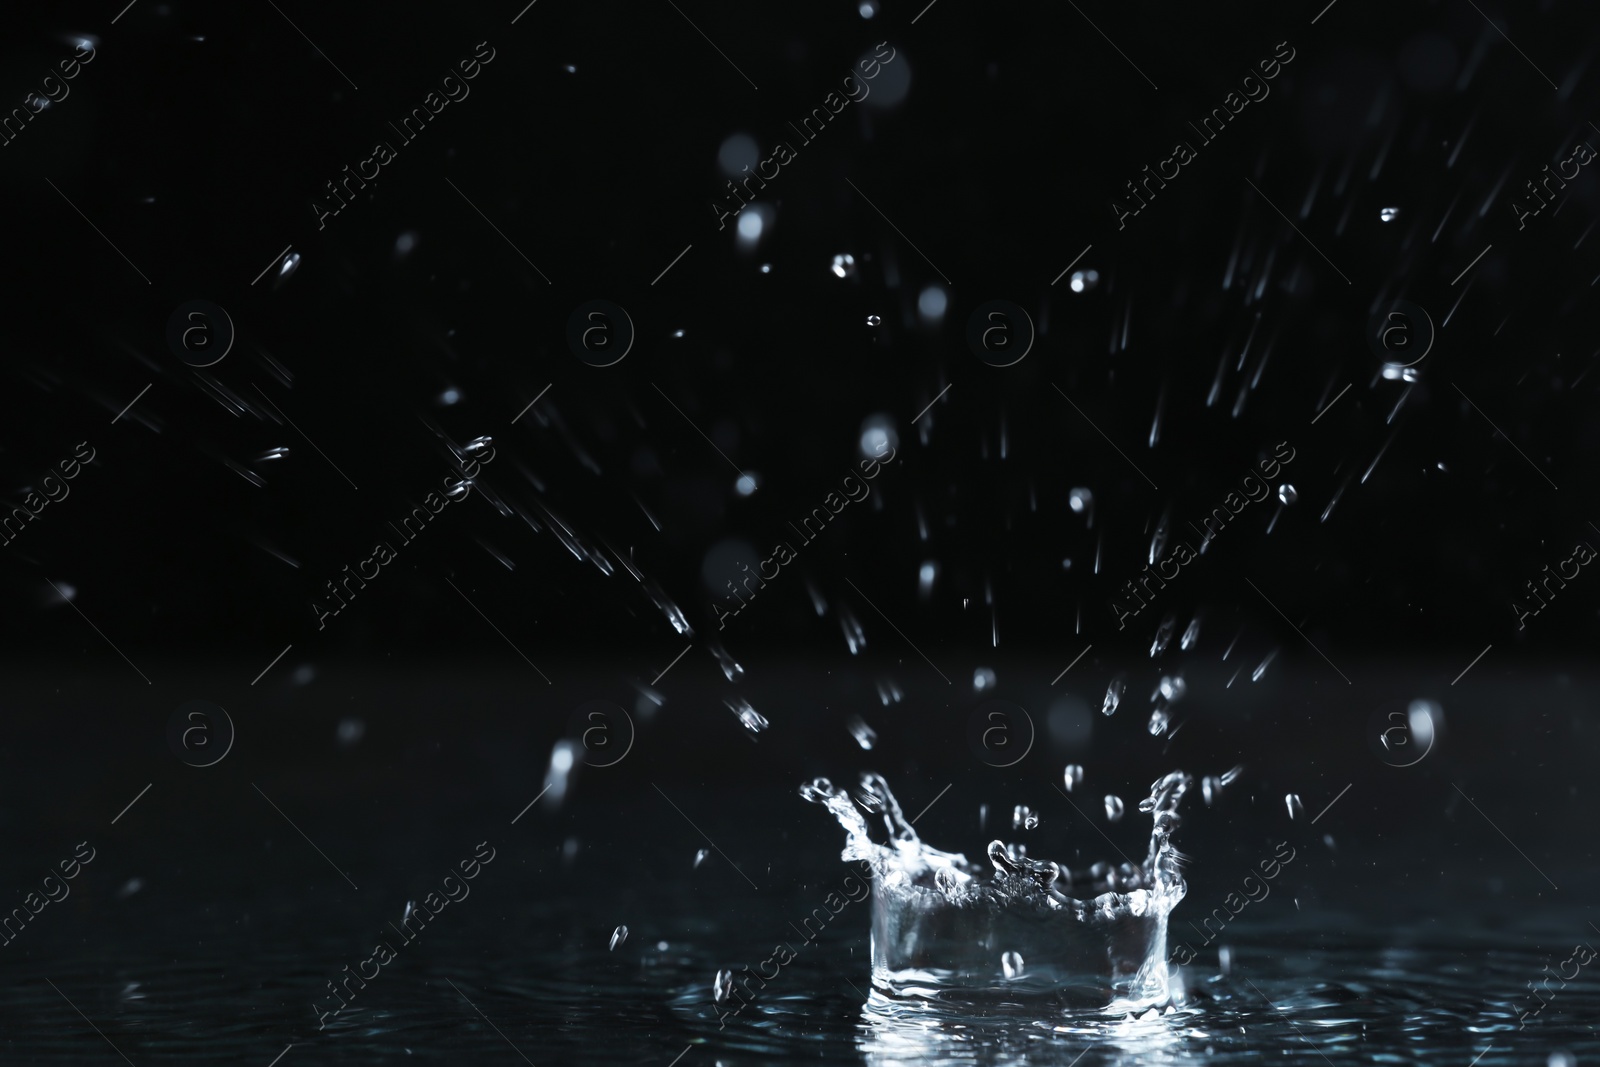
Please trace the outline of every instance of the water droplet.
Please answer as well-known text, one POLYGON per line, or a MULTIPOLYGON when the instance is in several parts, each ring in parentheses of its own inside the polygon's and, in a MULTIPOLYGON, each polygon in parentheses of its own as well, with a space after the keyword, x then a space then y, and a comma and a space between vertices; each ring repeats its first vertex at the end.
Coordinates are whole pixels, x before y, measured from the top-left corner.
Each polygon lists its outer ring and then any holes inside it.
POLYGON ((1126 682, 1125 675, 1119 674, 1111 680, 1108 686, 1101 711, 1105 715, 1110 716, 1116 711, 1126 690, 1126 682))
POLYGON ((441 405, 448 406, 453 405, 460 401, 462 396, 459 390, 453 387, 448 387, 438 397, 436 402, 441 405))
POLYGON ((991 668, 981 667, 974 670, 973 681, 974 692, 984 692, 994 688, 997 683, 997 676, 991 668))
POLYGON ((364 735, 365 725, 362 719, 353 717, 341 719, 337 728, 337 739, 340 745, 346 747, 352 746, 359 742, 364 735))
POLYGON ((860 623, 848 607, 841 604, 838 613, 841 628, 849 650, 853 654, 859 654, 866 644, 864 631, 860 623))
POLYGON ((903 699, 904 693, 892 679, 885 679, 877 683, 877 690, 882 704, 886 707, 893 703, 897 703, 903 699))
POLYGON ((576 74, 577 69, 576 65, 570 64, 564 66, 564 70, 568 73, 576 74))
POLYGON ((1220 782, 1222 786, 1227 786, 1232 784, 1240 775, 1244 769, 1242 765, 1236 765, 1220 777, 1220 782))
POLYGON ((710 849, 697 849, 693 865, 696 870, 709 855, 710 849))
POLYGON ((402 233, 397 237, 394 250, 394 254, 397 259, 405 259, 414 250, 419 236, 414 232, 408 231, 402 233))
POLYGON ((1180 640, 1180 650, 1188 651, 1196 642, 1200 631, 1201 620, 1198 614, 1186 628, 1180 640))
POLYGON ((1107 795, 1103 798, 1106 816, 1109 822, 1118 822, 1124 814, 1125 806, 1121 798, 1115 795, 1107 795))
POLYGON ((881 317, 876 314, 869 314, 866 319, 867 326, 876 327, 880 325, 882 321, 881 317))
POLYGON ((687 335, 683 329, 676 329, 671 336, 675 339, 682 339, 687 335))
POLYGON ((275 285, 283 283, 294 274, 302 260, 301 254, 297 252, 290 252, 280 263, 275 285))
POLYGON ((934 879, 937 886, 943 894, 950 898, 954 898, 960 884, 960 877, 955 870, 949 867, 940 867, 935 870, 934 879))
POLYGON ((1073 292, 1080 293, 1090 291, 1096 288, 1101 278, 1097 270, 1076 270, 1070 275, 1069 284, 1073 292))
POLYGON ((875 745, 877 738, 876 732, 859 716, 853 716, 848 723, 848 730, 862 749, 870 751, 875 745))
POLYGON ((282 459, 289 458, 291 450, 287 447, 279 446, 270 449, 260 455, 256 458, 255 462, 264 462, 282 459))
POLYGON ((869 417, 862 422, 858 445, 862 457, 869 459, 878 459, 893 451, 898 451, 899 441, 894 422, 887 414, 878 414, 869 417))
POLYGON ((621 925, 616 928, 611 937, 609 946, 609 950, 614 951, 617 946, 625 941, 628 935, 628 929, 626 925, 621 925))
POLYGON ((833 256, 831 266, 832 271, 836 277, 843 279, 855 277, 857 271, 854 256, 848 253, 841 253, 833 256))
POLYGON ((1161 621, 1151 646, 1150 653, 1152 658, 1164 652, 1170 643, 1176 624, 1176 618, 1175 614, 1169 614, 1161 621))
POLYGON ((770 725, 767 719, 758 712, 746 701, 741 698, 731 702, 725 701, 725 705, 734 713, 741 723, 752 734, 752 739, 770 725))
POLYGON ((744 675, 744 669, 723 646, 714 641, 709 641, 707 646, 717 660, 719 665, 728 681, 734 682, 744 675))
POLYGON ((1158 688, 1159 694, 1170 703, 1175 703, 1185 695, 1187 688, 1186 682, 1181 675, 1163 676, 1160 681, 1158 688))
POLYGON ((938 572, 938 564, 933 561, 927 561, 922 564, 919 571, 919 595, 925 600, 931 597, 938 572))
POLYGON ((560 739, 553 746, 545 778, 545 790, 543 794, 546 803, 552 808, 559 808, 564 799, 567 789, 570 775, 576 763, 576 755, 579 747, 578 742, 570 739, 560 739))
POLYGON ((1007 979, 1015 979, 1021 977, 1024 971, 1024 961, 1021 955, 1014 951, 1008 951, 1002 955, 1002 968, 1007 979))
POLYGON ((714 1000, 719 1003, 725 1001, 731 997, 733 992, 733 973, 727 969, 721 969, 716 972, 713 987, 714 1000))
POLYGON ((875 0, 861 0, 858 7, 858 12, 863 19, 870 19, 874 17, 879 9, 875 0))
POLYGON ((125 899, 137 893, 143 888, 144 884, 142 878, 134 877, 125 882, 116 895, 118 899, 125 899))
POLYGON ((759 268, 760 273, 765 274, 770 274, 772 269, 771 263, 762 263, 759 268))
POLYGON ((1165 732, 1170 723, 1170 717, 1165 705, 1158 707, 1153 711, 1148 724, 1148 731, 1153 736, 1158 736, 1165 732))
POLYGON ((1081 765, 1068 764, 1064 772, 1064 783, 1066 791, 1070 793, 1074 791, 1077 785, 1081 784, 1084 779, 1084 769, 1081 765))
POLYGON ((735 489, 738 494, 743 497, 749 497, 757 490, 759 483, 757 476, 749 473, 744 473, 736 480, 735 489))
POLYGON ((1571 1053, 1564 1051, 1551 1052, 1547 1059, 1547 1067, 1577 1067, 1577 1062, 1575 1058, 1571 1053))
POLYGON ((1382 377, 1387 380, 1401 380, 1414 383, 1419 380, 1419 373, 1417 367, 1393 363, 1385 363, 1382 367, 1382 377))
POLYGON ((1225 976, 1231 974, 1232 964, 1232 951, 1229 946, 1223 945, 1218 948, 1219 956, 1219 965, 1221 973, 1225 976))
POLYGON ((1278 495, 1282 504, 1287 505, 1291 505, 1295 503, 1299 497, 1296 489, 1292 484, 1284 483, 1278 487, 1278 495))
POLYGON ((1207 776, 1202 779, 1202 790, 1204 802, 1208 807, 1213 806, 1220 799, 1222 791, 1221 779, 1213 776, 1207 776))
POLYGON ((948 297, 943 288, 936 284, 925 286, 918 298, 918 311, 923 320, 930 325, 935 325, 942 321, 948 306, 948 297))
POLYGON ((1380 220, 1385 223, 1395 221, 1400 215, 1400 208, 1396 207, 1385 207, 1380 210, 1380 220))
POLYGON ((1289 816, 1291 820, 1296 820, 1304 817, 1305 812, 1302 801, 1298 794, 1291 793, 1286 795, 1286 804, 1289 816))
POLYGON ((1039 824, 1039 814, 1025 805, 1018 805, 1014 808, 1013 817, 1013 828, 1031 830, 1036 828, 1039 824))
POLYGON ((1268 666, 1276 656, 1278 649, 1273 649, 1253 671, 1251 678, 1252 682, 1258 681, 1264 674, 1268 666))
POLYGON ((1088 488, 1075 488, 1070 490, 1068 500, 1070 508, 1074 513, 1087 515, 1088 523, 1092 528, 1094 503, 1093 493, 1088 488))

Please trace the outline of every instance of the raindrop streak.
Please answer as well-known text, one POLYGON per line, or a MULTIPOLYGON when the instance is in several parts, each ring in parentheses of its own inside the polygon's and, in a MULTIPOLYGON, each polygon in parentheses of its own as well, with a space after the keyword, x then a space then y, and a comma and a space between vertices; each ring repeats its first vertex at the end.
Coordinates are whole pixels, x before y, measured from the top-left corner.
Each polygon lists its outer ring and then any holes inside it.
POLYGON ((1176 614, 1169 614, 1162 621, 1159 626, 1150 650, 1150 656, 1154 658, 1165 651, 1170 643, 1176 624, 1176 614))
POLYGON ((1025 805, 1018 805, 1014 808, 1013 817, 1013 829, 1024 829, 1031 830, 1036 828, 1040 821, 1038 813, 1025 805))
POLYGON ((1286 795, 1286 804, 1289 816, 1291 820, 1297 820, 1304 817, 1305 812, 1301 798, 1296 794, 1291 793, 1286 795))
POLYGON ((1101 711, 1105 715, 1110 716, 1116 711, 1126 690, 1126 680, 1124 675, 1120 674, 1111 680, 1108 686, 1101 711))
POLYGON ((709 854, 710 849, 699 849, 696 853, 693 866, 697 870, 709 854))
POLYGON ((859 716, 854 716, 849 721, 847 725, 850 733, 863 750, 870 751, 875 745, 877 738, 876 732, 859 716))
POLYGON ((842 631, 850 652, 854 655, 859 653, 866 643, 864 632, 859 622, 847 606, 841 605, 838 613, 842 631))
POLYGON ((1068 764, 1064 772, 1064 783, 1066 790, 1070 793, 1074 791, 1077 785, 1082 784, 1084 777, 1084 769, 1081 765, 1068 764))
POLYGON ((1251 677, 1252 682, 1259 681, 1264 674, 1268 666, 1276 656, 1279 650, 1274 648, 1253 671, 1251 677))
POLYGON ((1165 706, 1160 706, 1153 711, 1148 724, 1149 733, 1153 736, 1158 736, 1165 732, 1170 722, 1169 714, 1165 706))
POLYGON ((614 951, 618 945, 622 944, 626 939, 628 935, 628 929, 626 925, 620 925, 615 930, 610 939, 609 950, 614 951))
POLYGON ((707 646, 717 660, 727 680, 731 682, 737 681, 745 673, 743 668, 721 645, 710 641, 707 646))
POLYGON ((732 702, 724 702, 751 734, 752 740, 770 725, 768 720, 758 712, 746 701, 741 698, 732 702))
POLYGON ((1002 968, 1007 979, 1015 979, 1021 977, 1024 971, 1024 961, 1021 955, 1014 951, 1008 951, 1002 955, 1002 968))
POLYGON ((1121 798, 1115 795, 1105 795, 1104 804, 1107 820, 1113 823, 1120 821, 1124 813, 1125 807, 1121 798))
POLYGON ((1198 638, 1200 630, 1201 620, 1198 614, 1188 625, 1180 639, 1180 650, 1187 651, 1194 645, 1198 638))

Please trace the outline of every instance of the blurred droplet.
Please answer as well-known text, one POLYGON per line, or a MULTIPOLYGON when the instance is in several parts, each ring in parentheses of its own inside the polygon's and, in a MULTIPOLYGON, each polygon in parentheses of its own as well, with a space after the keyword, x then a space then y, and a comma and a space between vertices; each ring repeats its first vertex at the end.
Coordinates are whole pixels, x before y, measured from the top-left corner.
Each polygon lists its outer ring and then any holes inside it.
POLYGON ((925 561, 919 569, 919 595, 924 601, 931 598, 934 586, 938 573, 938 564, 933 561, 925 561))
POLYGON ((1100 279, 1099 273, 1094 270, 1077 270, 1071 274, 1069 284, 1072 291, 1078 293, 1090 291, 1097 287, 1100 279))
POLYGON ((926 286, 918 296, 918 312, 925 323, 931 326, 936 326, 942 322, 948 306, 948 298, 942 287, 935 284, 926 286))
POLYGON ((847 724, 850 733, 863 750, 870 751, 875 745, 877 738, 876 732, 859 716, 853 716, 847 724))
POLYGON ((291 252, 281 260, 274 285, 280 285, 285 282, 295 273, 302 259, 301 254, 297 252, 291 252))
POLYGON ((835 255, 832 260, 831 268, 836 277, 843 279, 855 277, 857 272, 855 259, 850 253, 841 253, 835 255))
POLYGON ((1187 651, 1196 643, 1200 630, 1201 620, 1198 614, 1188 625, 1180 639, 1180 650, 1187 651))
POLYGON ((362 719, 354 717, 347 717, 340 721, 337 728, 337 741, 343 747, 350 747, 358 743, 364 735, 365 725, 362 719))
POLYGON ((626 925, 620 925, 614 931, 610 939, 609 950, 614 951, 618 945, 622 944, 626 939, 628 935, 628 929, 626 925))
POLYGON ((867 325, 874 327, 881 325, 882 320, 880 316, 876 314, 869 314, 866 319, 867 325))
POLYGON ((1025 805, 1018 805, 1014 807, 1013 818, 1013 829, 1024 829, 1031 830, 1036 828, 1039 823, 1039 816, 1037 812, 1025 805))
POLYGON ((1070 764, 1065 767, 1064 776, 1064 784, 1068 793, 1073 792, 1077 786, 1083 782, 1084 776, 1084 769, 1081 765, 1070 764))
POLYGON ((1305 812, 1302 801, 1298 794, 1291 793, 1286 795, 1286 805, 1289 816, 1291 820, 1297 820, 1304 817, 1305 812))
POLYGON ((772 267, 770 263, 762 263, 759 268, 759 272, 763 274, 771 274, 772 267))
POLYGON ((868 459, 878 459, 889 453, 898 451, 899 441, 894 422, 887 414, 878 414, 869 417, 862 422, 858 445, 861 455, 868 459))
POLYGON ((266 462, 281 459, 289 458, 290 454, 290 449, 284 446, 280 446, 269 449, 257 457, 254 462, 266 462))
POLYGON ((1380 210, 1380 218, 1382 222, 1387 223, 1394 221, 1400 216, 1400 209, 1397 207, 1385 207, 1380 210))
POLYGON ((853 655, 859 654, 866 644, 864 630, 852 611, 846 605, 840 605, 838 613, 842 631, 849 650, 853 655))
POLYGON ((751 733, 752 739, 770 725, 767 719, 758 712, 746 701, 741 698, 731 702, 724 701, 725 705, 734 713, 741 723, 751 733))
POLYGON ((733 973, 727 969, 720 969, 715 973, 713 988, 714 1000, 719 1003, 729 999, 733 993, 733 973))
POLYGON ((1125 807, 1121 798, 1115 795, 1105 795, 1104 800, 1104 806, 1107 820, 1114 823, 1120 821, 1124 813, 1125 807))
POLYGON ((409 231, 402 233, 397 237, 394 250, 395 259, 403 260, 407 258, 414 249, 417 243, 418 237, 415 232, 409 231))
POLYGON ((744 170, 756 167, 760 160, 760 154, 758 144, 754 138, 744 133, 735 133, 726 138, 720 145, 717 158, 719 167, 728 178, 738 179, 744 177, 744 170))
POLYGON ((710 849, 697 849, 693 865, 696 870, 699 867, 708 856, 710 849))
POLYGON ((1124 675, 1118 673, 1108 685, 1101 710, 1104 715, 1110 716, 1117 710, 1126 688, 1126 680, 1124 675))
POLYGON ((1218 950, 1219 958, 1219 967, 1221 974, 1225 976, 1231 974, 1232 964, 1232 951, 1230 947, 1225 945, 1221 945, 1218 950))
POLYGON ((1292 505, 1298 500, 1298 493, 1296 489, 1292 484, 1284 483, 1278 487, 1278 495, 1282 504, 1287 505, 1292 505))
POLYGON ((459 390, 454 387, 449 387, 442 392, 437 399, 437 403, 444 406, 450 406, 455 404, 461 400, 461 394, 459 390))
POLYGON ((973 688, 975 692, 981 693, 994 688, 997 683, 997 675, 991 668, 981 667, 974 670, 973 681, 973 688))
POLYGON ((1024 961, 1022 956, 1014 951, 1008 951, 1002 955, 1002 966, 1004 974, 1007 979, 1016 979, 1024 974, 1024 961))
POLYGON ((117 899, 125 899, 139 892, 143 888, 144 884, 142 878, 134 877, 125 882, 119 890, 117 894, 117 899))
POLYGON ((863 19, 871 19, 877 14, 878 6, 875 0, 861 0, 858 7, 858 12, 863 19))
POLYGON ((757 490, 759 483, 757 478, 753 474, 746 473, 740 475, 735 484, 735 490, 741 497, 749 497, 757 490))

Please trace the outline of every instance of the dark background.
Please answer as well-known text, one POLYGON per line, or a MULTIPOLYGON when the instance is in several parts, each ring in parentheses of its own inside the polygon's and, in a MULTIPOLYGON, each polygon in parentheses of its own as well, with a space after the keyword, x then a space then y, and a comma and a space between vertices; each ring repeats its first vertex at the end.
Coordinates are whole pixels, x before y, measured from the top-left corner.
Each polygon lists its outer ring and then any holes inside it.
POLYGON ((7 240, 0 485, 9 506, 85 439, 98 458, 0 555, 4 830, 19 889, 87 834, 113 841, 91 917, 28 935, 35 961, 57 940, 94 971, 92 931, 141 930, 114 952, 152 964, 192 932, 194 960, 325 940, 293 980, 254 962, 264 1062, 375 915, 393 914, 482 838, 520 840, 482 943, 593 942, 630 920, 638 938, 697 936, 694 922, 584 912, 586 899, 647 899, 620 886, 646 873, 680 907, 737 916, 746 884, 714 858, 687 880, 704 832, 759 886, 814 891, 840 875, 832 820, 793 795, 800 780, 882 770, 912 813, 952 786, 920 826, 934 844, 976 856, 1024 801, 1046 813, 1037 853, 1092 856, 1100 795, 1127 800, 1117 846, 1142 855, 1141 791, 1168 769, 1247 772, 1222 807, 1196 810, 1183 842, 1201 912, 1286 836, 1306 851, 1273 915, 1332 936, 1433 937, 1439 899, 1462 900, 1454 934, 1543 920, 1592 873, 1594 579, 1586 570, 1520 632, 1510 606, 1526 582, 1600 536, 1591 499, 1599 178, 1588 168, 1521 232, 1509 201, 1581 139, 1598 146, 1594 17, 1582 4, 1226 5, 879 4, 626 4, 517 4, 197 5, 113 2, 10 14, 0 53, 0 104, 15 104, 86 34, 99 55, 0 157, 7 240), (1126 630, 1108 607, 1165 520, 1177 541, 1283 440, 1296 459, 1126 630), (718 146, 736 132, 798 148, 761 200, 774 214, 754 251, 717 226, 718 146), (637 746, 614 768, 581 767, 566 802, 508 824, 545 785, 551 747, 590 699, 615 704, 637 746), (852 104, 809 146, 788 130, 885 39, 912 80, 898 107, 852 104), (1370 748, 1374 710, 1422 697, 1443 703, 1439 748, 1415 768, 1386 768, 1370 748), (898 455, 814 545, 789 532, 855 466, 866 419, 893 425, 898 455), (1400 297, 1426 309, 1438 333, 1413 382, 1384 379, 1369 324, 1400 297), (474 491, 405 546, 388 529, 457 465, 450 448, 485 435, 497 452, 474 491), (198 771, 177 760, 164 731, 175 708, 195 698, 226 706, 239 737, 226 762, 198 771), (568 350, 568 316, 591 298, 623 305, 638 332, 626 360, 596 369, 568 350), (224 361, 196 372, 167 346, 168 318, 195 298, 226 308, 238 337, 224 361), (993 298, 1026 308, 1039 334, 1023 362, 995 369, 967 348, 968 317, 993 298), (1037 737, 1026 761, 999 771, 967 744, 972 715, 991 696, 1026 708, 1037 737), (1188 130, 1283 40, 1296 59, 1208 146, 1188 130), (497 56, 411 145, 387 130, 486 39, 497 56), (359 201, 318 229, 311 201, 382 138, 400 150, 359 201), (781 539, 800 557, 719 631, 712 596, 781 539), (310 602, 382 538, 399 556, 320 632, 310 602), (1200 154, 1123 230, 1110 203, 1181 138, 1200 154), (1184 673, 1170 740, 1145 730, 1156 679, 1184 673), (1052 788, 1069 760, 1090 768, 1079 815, 1052 788), (917 294, 949 277, 942 323, 919 320, 917 294), (772 722, 754 743, 725 705, 740 698, 772 722), (261 798, 268 795, 334 859, 326 863, 261 798), (844 729, 864 715, 880 742, 864 754, 844 729), (1106 685, 1128 677, 1118 715, 1098 715, 1106 685), (371 890, 351 907, 329 863, 371 890), (302 260, 250 283, 286 243, 302 260), (1100 273, 1086 293, 1056 278, 1073 267, 1100 273), (1075 487, 1093 492, 1093 520, 1068 506, 1075 487), (1150 642, 1170 615, 1172 645, 1152 659, 1150 642))

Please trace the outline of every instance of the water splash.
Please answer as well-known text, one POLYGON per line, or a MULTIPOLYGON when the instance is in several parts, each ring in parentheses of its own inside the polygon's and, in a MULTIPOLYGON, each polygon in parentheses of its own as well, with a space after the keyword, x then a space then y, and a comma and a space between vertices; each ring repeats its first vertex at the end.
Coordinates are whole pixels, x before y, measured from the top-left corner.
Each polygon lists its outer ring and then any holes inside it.
MULTIPOLYGON (((841 859, 864 863, 874 875, 871 982, 877 990, 897 997, 934 1002, 1011 999, 1020 994, 1044 994, 1055 1004, 1124 1014, 1164 1006, 1183 996, 1165 962, 1167 917, 1187 892, 1171 837, 1179 825, 1178 808, 1193 779, 1179 770, 1156 780, 1139 808, 1153 819, 1148 852, 1142 863, 1095 863, 1083 869, 1028 856, 1024 846, 993 840, 986 847, 987 867, 921 841, 882 776, 866 772, 854 798, 823 777, 799 786, 802 799, 826 806, 847 834, 841 859), (1029 949, 1025 968, 1018 947, 1029 949)), ((1020 805, 1013 814, 1026 826, 1031 813, 1020 805)))

